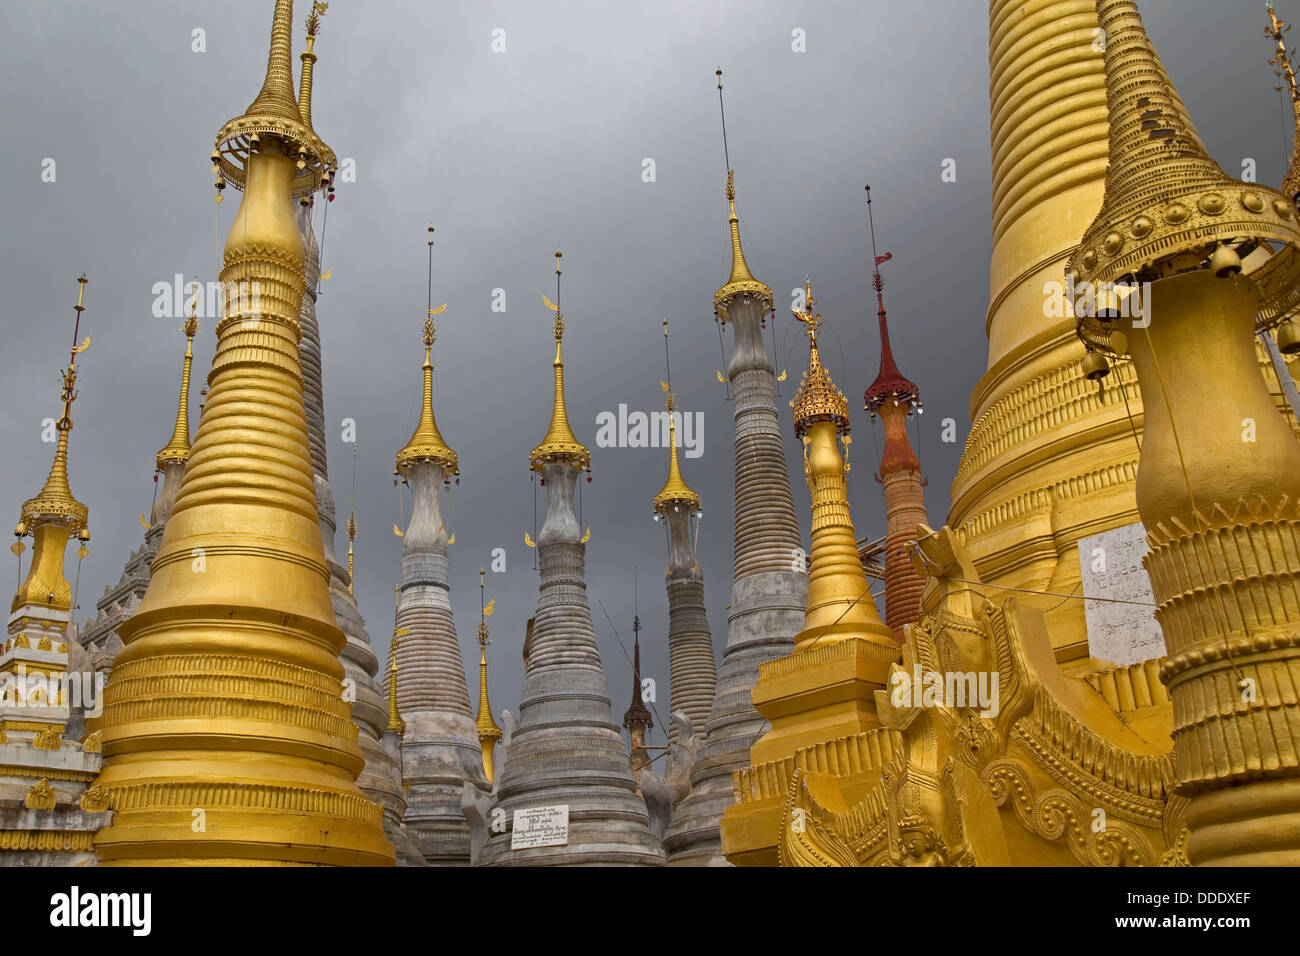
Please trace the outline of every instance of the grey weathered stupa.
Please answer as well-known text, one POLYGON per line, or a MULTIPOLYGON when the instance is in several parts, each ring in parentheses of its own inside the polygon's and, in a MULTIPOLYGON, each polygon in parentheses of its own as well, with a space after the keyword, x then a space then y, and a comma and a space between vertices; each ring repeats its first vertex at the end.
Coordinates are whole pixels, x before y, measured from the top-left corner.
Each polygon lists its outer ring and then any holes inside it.
POLYGON ((410 440, 396 455, 396 469, 412 489, 412 513, 402 538, 402 570, 397 612, 396 676, 390 672, 385 679, 396 683, 395 703, 403 725, 401 748, 403 775, 408 785, 405 822, 429 864, 468 865, 470 861, 470 827, 460 803, 465 783, 488 789, 449 597, 449 539, 440 508, 441 490, 458 472, 458 458, 438 430, 433 409, 433 368, 430 351, 436 337, 431 311, 424 328, 423 401, 419 421, 410 440))
POLYGON ((499 773, 493 811, 504 810, 504 832, 491 832, 477 860, 480 865, 658 865, 664 863, 663 849, 650 832, 648 814, 633 777, 619 727, 614 722, 585 590, 585 535, 575 513, 575 486, 583 471, 590 469, 590 454, 572 433, 565 410, 562 355, 563 319, 557 305, 555 318, 554 401, 550 430, 530 455, 530 466, 539 473, 547 491, 548 510, 537 540, 541 577, 534 627, 524 649, 525 674, 518 726, 510 737, 507 760, 499 773), (563 843, 511 850, 516 812, 548 807, 567 807, 567 829, 563 843))
POLYGON ((353 695, 352 718, 359 728, 358 742, 366 762, 357 782, 364 793, 383 807, 384 832, 396 848, 398 865, 420 865, 424 861, 402 824, 405 802, 400 767, 379 741, 387 721, 387 708, 379 685, 375 679, 379 665, 352 591, 351 571, 340 564, 335 551, 336 518, 334 498, 328 475, 324 418, 321 342, 315 307, 320 276, 320 255, 306 207, 298 219, 307 253, 305 287, 299 317, 302 335, 299 349, 304 385, 304 408, 314 476, 317 508, 326 561, 330 571, 329 592, 337 622, 347 639, 341 655, 347 682, 344 687, 353 695))
MULTIPOLYGON (((667 395, 670 447, 669 472, 665 484, 652 501, 657 521, 665 523, 668 542, 668 563, 666 569, 666 586, 669 608, 670 713, 682 715, 690 722, 693 732, 702 738, 716 690, 716 670, 711 635, 704 603, 703 579, 691 533, 692 518, 698 520, 701 508, 701 498, 685 481, 681 473, 676 443, 677 433, 673 393, 667 395)), ((673 721, 669 730, 669 746, 679 743, 678 722, 673 721)))
POLYGON ((734 328, 734 348, 727 372, 734 399, 735 445, 734 575, 728 623, 728 637, 717 679, 717 691, 692 774, 691 791, 678 805, 665 839, 670 865, 726 865, 720 851, 718 823, 724 810, 733 802, 732 771, 749 766, 749 747, 765 732, 766 720, 753 708, 751 696, 761 662, 789 654, 805 617, 807 579, 775 402, 775 369, 762 340, 763 317, 773 306, 771 288, 753 277, 744 259, 735 207, 734 178, 729 170, 726 194, 729 202, 733 262, 730 278, 714 295, 716 317, 734 328))

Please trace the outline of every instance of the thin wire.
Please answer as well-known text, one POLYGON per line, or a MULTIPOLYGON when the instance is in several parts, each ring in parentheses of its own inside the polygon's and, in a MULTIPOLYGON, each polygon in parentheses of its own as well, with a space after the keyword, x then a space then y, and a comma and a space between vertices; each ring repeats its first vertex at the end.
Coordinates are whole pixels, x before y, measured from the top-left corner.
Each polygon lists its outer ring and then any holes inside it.
MULTIPOLYGON (((775 330, 776 312, 774 308, 771 314, 771 325, 770 330, 773 347, 773 357, 774 363, 776 358, 776 347, 775 330)), ((782 397, 779 378, 774 370, 776 393, 777 397, 782 397)), ((841 356, 843 360, 842 347, 841 349, 841 356)))
POLYGON ((1119 384, 1119 388, 1125 404, 1127 416, 1131 427, 1132 432, 1140 456, 1141 450, 1141 443, 1128 399, 1122 377, 1119 373, 1119 365, 1122 363, 1117 363, 1117 380, 1119 384))
MULTIPOLYGON (((974 581, 936 573, 934 577, 941 577, 946 580, 969 585, 968 591, 984 596, 975 588, 985 588, 1069 599, 1094 601, 1104 603, 1131 605, 1156 608, 1158 603, 1109 598, 1082 594, 1053 592, 974 581)), ((909 546, 913 554, 918 555, 927 568, 933 567, 919 546, 919 542, 910 542, 909 546)))
MULTIPOLYGON (((324 263, 324 247, 325 235, 327 227, 329 203, 327 196, 326 200, 324 213, 322 217, 322 227, 320 237, 318 243, 318 256, 320 263, 324 263)), ((317 299, 321 293, 319 284, 317 286, 317 299)))

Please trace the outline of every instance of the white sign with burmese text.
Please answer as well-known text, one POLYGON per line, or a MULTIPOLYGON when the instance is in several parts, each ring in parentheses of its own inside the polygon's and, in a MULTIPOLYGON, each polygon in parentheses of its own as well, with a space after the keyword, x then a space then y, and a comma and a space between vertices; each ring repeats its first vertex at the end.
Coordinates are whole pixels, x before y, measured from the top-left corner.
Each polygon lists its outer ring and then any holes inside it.
POLYGON ((515 810, 513 818, 511 849, 516 850, 539 847, 568 845, 568 804, 515 810))
POLYGON ((1162 631, 1154 615, 1154 598, 1143 560, 1148 551, 1144 526, 1138 522, 1079 540, 1079 551, 1090 657, 1122 666, 1165 656, 1166 652, 1162 631))

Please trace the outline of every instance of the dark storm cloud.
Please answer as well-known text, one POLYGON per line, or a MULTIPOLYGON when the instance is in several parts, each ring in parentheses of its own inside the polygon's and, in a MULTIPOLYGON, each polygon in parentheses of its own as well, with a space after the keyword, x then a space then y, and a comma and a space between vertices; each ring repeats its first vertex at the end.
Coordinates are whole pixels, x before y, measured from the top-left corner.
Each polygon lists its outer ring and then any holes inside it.
MULTIPOLYGON (((418 419, 427 223, 437 226, 433 304, 446 301, 435 352, 438 424, 461 458, 462 482, 449 496, 453 600, 463 650, 472 670, 478 568, 504 547, 509 570, 487 577, 495 601, 492 694, 497 709, 518 706, 524 621, 535 607, 537 581, 523 534, 535 530, 527 454, 547 429, 551 388, 550 316, 540 297, 552 290, 553 251, 564 249, 569 412, 577 435, 593 449, 594 483, 581 487, 591 604, 617 719, 630 697, 630 666, 601 611, 602 601, 630 646, 634 580, 638 578, 644 673, 660 681, 659 716, 668 718, 664 533, 649 508, 667 468, 663 449, 595 448, 597 413, 661 408, 662 319, 670 320, 673 380, 681 408, 704 413, 703 457, 683 461, 686 478, 704 498, 701 560, 715 646, 724 645, 731 574, 732 410, 714 373, 724 367, 710 301, 730 262, 714 66, 724 67, 730 154, 749 265, 777 292, 775 339, 793 494, 806 531, 807 498, 787 409, 808 354, 789 314, 790 292, 810 274, 828 329, 823 357, 855 410, 878 365, 863 184, 872 183, 876 213, 896 356, 927 402, 918 440, 932 521, 942 522, 961 446, 940 442, 939 421, 953 417, 964 440, 970 392, 985 368, 990 232, 986 4, 970 0, 930 3, 439 4, 336 0, 324 21, 316 70, 315 126, 340 156, 356 160, 357 182, 341 184, 327 221, 320 306, 331 479, 344 525, 353 464, 339 422, 357 420, 358 599, 381 658, 387 651, 400 550, 391 459, 418 419), (944 158, 957 160, 956 183, 939 181, 944 158), (493 289, 505 289, 507 312, 491 312, 493 289), (493 29, 505 29, 505 53, 491 51, 493 29), (792 51, 793 30, 806 31, 806 53, 792 51), (654 160, 655 182, 642 182, 644 160, 654 160)), ((81 571, 80 621, 142 538, 138 515, 151 507, 153 456, 170 435, 183 343, 178 319, 152 317, 153 285, 177 274, 215 279, 214 208, 208 158, 216 128, 251 102, 264 72, 271 2, 5 3, 0 34, 2 356, 0 506, 16 512, 41 484, 53 449, 40 441, 41 419, 57 416, 58 370, 66 355, 78 273, 89 274, 86 353, 71 445, 71 487, 89 505, 94 539, 81 571), (56 182, 41 181, 43 159, 55 159, 56 182), (193 30, 205 30, 206 53, 192 53, 193 30)), ((1261 3, 1144 1, 1148 29, 1211 152, 1232 176, 1252 156, 1262 182, 1279 182, 1291 134, 1280 120, 1261 3)), ((849 489, 859 536, 884 533, 871 423, 858 410, 849 489)), ((211 320, 196 344, 196 370, 206 371, 213 349, 211 320)), ((230 189, 220 209, 222 241, 240 197, 230 189)))

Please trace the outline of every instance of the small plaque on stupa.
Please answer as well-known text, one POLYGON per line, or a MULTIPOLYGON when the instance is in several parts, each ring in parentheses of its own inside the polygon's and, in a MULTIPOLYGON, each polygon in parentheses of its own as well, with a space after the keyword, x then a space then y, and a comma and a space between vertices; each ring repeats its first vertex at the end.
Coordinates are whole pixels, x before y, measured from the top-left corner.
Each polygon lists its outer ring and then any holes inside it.
POLYGON ((514 811, 511 844, 511 850, 517 850, 540 847, 568 845, 568 805, 557 805, 523 809, 514 811))
POLYGON ((1092 658, 1122 667, 1166 655, 1162 630, 1154 615, 1154 599, 1149 578, 1142 563, 1148 549, 1143 525, 1139 522, 1113 529, 1080 540, 1078 544, 1089 651, 1092 658))

